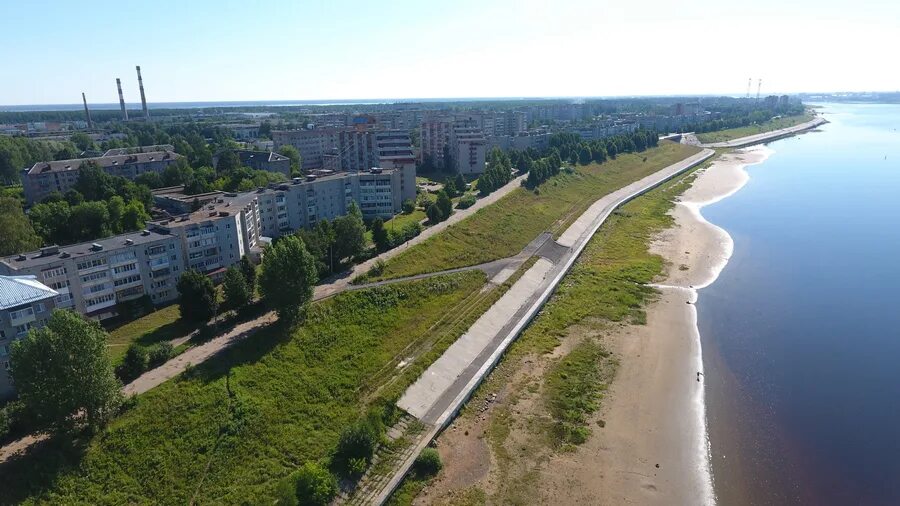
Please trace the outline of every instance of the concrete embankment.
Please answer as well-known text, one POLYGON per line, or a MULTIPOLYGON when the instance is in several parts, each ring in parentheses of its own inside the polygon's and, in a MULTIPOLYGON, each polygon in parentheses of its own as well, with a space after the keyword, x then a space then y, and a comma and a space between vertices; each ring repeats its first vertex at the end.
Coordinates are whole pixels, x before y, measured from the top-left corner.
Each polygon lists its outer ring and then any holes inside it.
POLYGON ((427 425, 428 429, 418 441, 415 449, 371 502, 383 504, 409 471, 416 455, 446 427, 497 363, 505 351, 544 305, 597 230, 616 208, 710 158, 715 154, 713 150, 706 149, 697 154, 670 166, 601 198, 579 217, 560 237, 553 248, 543 248, 538 252, 543 258, 526 272, 519 281, 419 378, 403 395, 397 404, 427 425))
POLYGON ((729 141, 705 144, 701 144, 702 147, 709 148, 739 148, 767 142, 791 136, 801 132, 815 128, 827 122, 824 118, 818 117, 810 121, 790 127, 740 138, 729 141))

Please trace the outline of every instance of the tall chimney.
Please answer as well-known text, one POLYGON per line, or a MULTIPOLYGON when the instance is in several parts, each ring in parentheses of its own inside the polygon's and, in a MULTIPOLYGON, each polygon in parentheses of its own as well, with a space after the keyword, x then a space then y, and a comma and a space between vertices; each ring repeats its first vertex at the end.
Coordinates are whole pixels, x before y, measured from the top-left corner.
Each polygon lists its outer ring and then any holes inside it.
POLYGON ((141 98, 143 111, 145 119, 149 120, 150 118, 149 112, 147 106, 143 84, 141 75, 140 66, 136 66, 138 80, 141 98))
POLYGON ((123 116, 123 121, 128 121, 128 115, 124 99, 120 78, 116 78, 117 85, 120 104, 121 109, 123 116))
POLYGON ((93 125, 89 109, 86 101, 86 97, 84 92, 82 92, 82 94, 84 106, 86 116, 87 124, 89 129, 93 129, 93 125))

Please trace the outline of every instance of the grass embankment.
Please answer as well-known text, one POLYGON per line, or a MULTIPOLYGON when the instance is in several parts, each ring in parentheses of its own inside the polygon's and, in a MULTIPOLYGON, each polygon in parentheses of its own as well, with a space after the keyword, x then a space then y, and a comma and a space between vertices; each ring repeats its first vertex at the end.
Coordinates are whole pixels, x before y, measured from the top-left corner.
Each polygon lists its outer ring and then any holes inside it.
POLYGON ((697 134, 698 140, 703 143, 711 143, 728 141, 739 138, 790 127, 813 120, 815 116, 807 113, 807 114, 788 116, 770 120, 759 124, 724 130, 697 134))
POLYGON ((103 504, 108 503, 206 504, 271 503, 276 482, 305 461, 326 458, 335 445, 341 430, 370 409, 394 404, 386 395, 398 395, 406 385, 395 383, 377 395, 371 393, 392 376, 382 373, 400 358, 409 357, 410 345, 437 334, 453 340, 479 315, 468 311, 465 319, 447 318, 447 314, 460 315, 486 283, 482 272, 467 273, 344 293, 312 306, 306 322, 290 331, 278 326, 264 330, 182 375, 139 397, 137 404, 76 452, 61 443, 52 443, 0 468, 4 481, 3 502, 18 502, 27 499, 34 502, 103 504), (447 327, 458 335, 447 336, 447 327))
POLYGON ((515 255, 542 232, 571 221, 583 212, 598 198, 698 152, 699 148, 667 142, 662 142, 659 147, 635 154, 624 154, 606 163, 579 166, 574 174, 562 173, 541 185, 538 193, 520 188, 470 217, 389 260, 378 279, 388 279, 478 264, 515 255))
MULTIPOLYGON (((692 176, 688 175, 637 198, 616 211, 598 231, 544 309, 513 345, 464 410, 457 431, 451 431, 458 437, 462 429, 483 431, 491 453, 490 483, 451 492, 453 500, 463 499, 465 504, 532 504, 540 500, 541 470, 550 457, 566 451, 572 451, 604 424, 595 418, 604 394, 615 373, 619 362, 604 347, 602 335, 620 324, 642 324, 647 321, 643 306, 655 296, 655 291, 645 285, 663 272, 663 259, 647 251, 652 237, 673 223, 667 214, 675 197, 687 189, 692 176), (493 407, 484 414, 480 408, 489 404, 493 407)), ((404 500, 409 496, 407 488, 402 488, 404 500)), ((431 497, 439 503, 442 497, 431 497)))
POLYGON ((112 330, 109 334, 108 347, 110 358, 114 365, 118 365, 122 360, 129 346, 134 343, 144 346, 148 346, 165 341, 187 336, 195 328, 180 318, 180 312, 177 303, 162 308, 112 330))

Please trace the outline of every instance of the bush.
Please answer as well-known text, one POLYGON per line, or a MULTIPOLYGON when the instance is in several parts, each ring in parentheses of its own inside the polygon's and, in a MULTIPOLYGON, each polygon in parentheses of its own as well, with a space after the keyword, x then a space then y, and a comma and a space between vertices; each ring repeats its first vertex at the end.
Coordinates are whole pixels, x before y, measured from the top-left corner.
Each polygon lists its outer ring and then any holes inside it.
POLYGON ((335 476, 322 466, 314 462, 307 462, 299 469, 284 479, 280 481, 276 489, 277 505, 282 506, 324 506, 330 503, 338 491, 338 484, 335 476))
POLYGON ((402 210, 403 214, 410 214, 415 211, 415 202, 411 199, 407 199, 403 201, 402 206, 402 210))
POLYGON ((414 464, 414 468, 420 476, 435 476, 442 468, 442 464, 439 453, 436 449, 428 447, 424 449, 416 458, 414 464))
POLYGON ((132 343, 127 350, 122 363, 116 370, 117 376, 125 383, 129 382, 141 375, 143 372, 147 370, 149 358, 147 349, 136 343, 132 343))
POLYGON ((174 348, 172 344, 166 341, 154 345, 148 348, 148 368, 154 368, 160 366, 171 358, 174 354, 174 348))
POLYGON ((336 449, 334 462, 338 470, 348 477, 356 477, 360 476, 372 459, 379 439, 379 432, 373 423, 364 420, 355 423, 342 432, 336 449))
POLYGON ((465 209, 470 207, 475 204, 477 200, 474 194, 469 193, 462 196, 458 202, 456 207, 459 209, 465 209))

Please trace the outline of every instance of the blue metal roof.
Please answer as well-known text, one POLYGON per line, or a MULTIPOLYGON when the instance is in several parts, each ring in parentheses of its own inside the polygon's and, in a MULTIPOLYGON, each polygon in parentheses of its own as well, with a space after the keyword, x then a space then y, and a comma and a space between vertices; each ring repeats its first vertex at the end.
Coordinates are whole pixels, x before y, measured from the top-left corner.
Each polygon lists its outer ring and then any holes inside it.
POLYGON ((36 276, 30 275, 23 276, 0 276, 0 310, 4 310, 57 296, 58 292, 37 281, 36 276))

